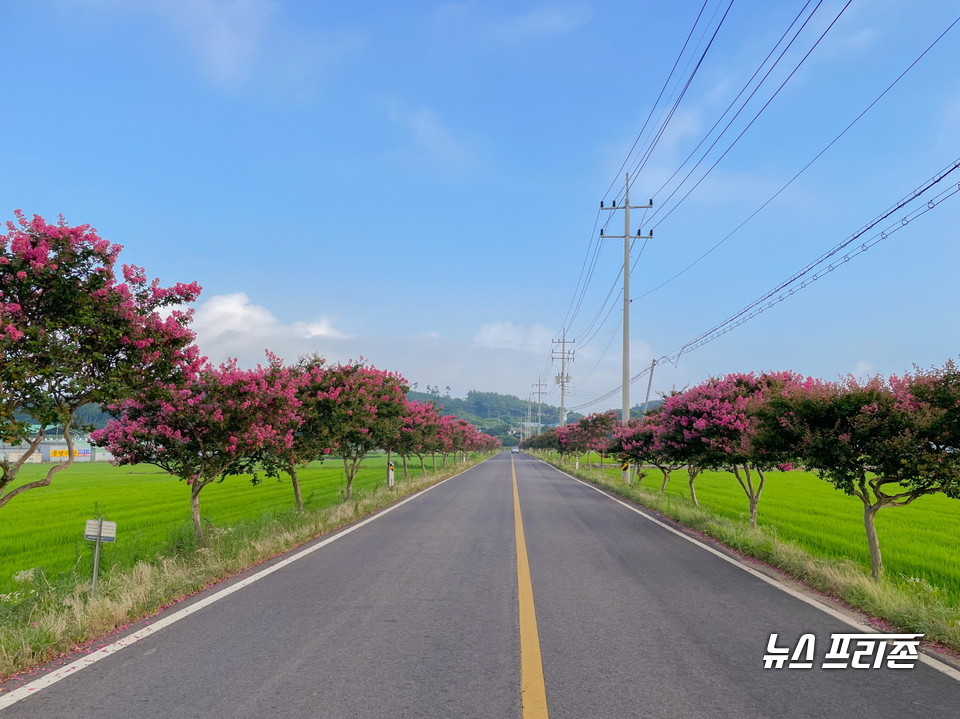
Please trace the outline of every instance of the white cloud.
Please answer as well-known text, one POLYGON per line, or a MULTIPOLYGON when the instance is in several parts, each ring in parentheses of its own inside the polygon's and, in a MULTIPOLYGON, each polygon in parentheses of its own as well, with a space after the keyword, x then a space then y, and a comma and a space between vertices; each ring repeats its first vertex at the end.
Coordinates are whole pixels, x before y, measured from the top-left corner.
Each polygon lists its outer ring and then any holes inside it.
POLYGON ((440 32, 440 38, 454 39, 459 47, 470 46, 475 49, 490 50, 491 45, 517 44, 567 35, 586 23, 590 17, 589 7, 581 3, 541 3, 529 10, 509 16, 493 17, 483 4, 468 0, 460 2, 449 2, 438 7, 434 14, 434 20, 440 32))
POLYGON ((851 373, 853 376, 859 379, 866 379, 875 376, 878 372, 876 366, 872 363, 866 360, 861 360, 856 363, 851 373))
POLYGON ((185 37, 207 73, 214 81, 224 84, 233 84, 247 79, 262 50, 266 34, 274 20, 277 5, 269 0, 163 0, 149 3, 151 10, 185 37))
POLYGON ((170 29, 183 40, 202 73, 220 87, 239 88, 252 84, 288 99, 301 100, 308 99, 322 73, 343 55, 356 49, 363 42, 358 34, 312 32, 308 29, 287 27, 281 15, 282 5, 274 0, 60 0, 67 4, 104 12, 137 12, 151 16, 170 29))
POLYGON ((294 332, 299 336, 308 338, 325 337, 332 337, 336 338, 344 336, 333 325, 331 321, 327 318, 322 317, 311 322, 296 322, 291 326, 294 332))
POLYGON ((552 336, 547 328, 537 325, 522 327, 505 321, 481 326, 475 342, 447 340, 433 330, 404 336, 349 336, 340 331, 329 317, 283 323, 266 307, 256 304, 243 292, 211 296, 197 306, 193 325, 201 353, 217 364, 231 357, 237 358, 241 366, 250 367, 264 362, 267 348, 290 364, 302 355, 316 353, 333 363, 362 358, 374 366, 399 373, 411 382, 451 387, 454 395, 463 397, 471 389, 509 393, 525 397, 542 366, 544 357, 549 351, 552 336))
POLYGON ((391 121, 405 129, 410 141, 409 146, 395 150, 392 156, 415 165, 426 165, 432 169, 457 174, 471 170, 477 163, 476 155, 467 143, 457 139, 443 124, 435 113, 429 107, 411 108, 392 98, 387 103, 388 116, 391 121))
POLYGON ((589 12, 585 7, 577 5, 564 5, 544 4, 524 13, 494 24, 490 32, 493 37, 513 42, 518 42, 540 37, 553 37, 567 34, 583 25, 589 19, 589 12))
POLYGON ((483 324, 474 336, 473 343, 478 346, 496 349, 508 349, 546 354, 549 350, 553 337, 551 330, 539 324, 533 324, 528 327, 516 325, 509 321, 483 324))
POLYGON ((264 349, 269 349, 282 355, 285 351, 290 358, 316 351, 313 341, 319 339, 341 339, 345 337, 333 324, 329 318, 321 316, 310 321, 299 321, 285 326, 266 308, 252 303, 245 293, 240 292, 213 296, 198 305, 192 327, 197 335, 197 342, 202 352, 216 362, 222 361, 229 357, 238 357, 244 364, 253 364, 262 360, 264 349))

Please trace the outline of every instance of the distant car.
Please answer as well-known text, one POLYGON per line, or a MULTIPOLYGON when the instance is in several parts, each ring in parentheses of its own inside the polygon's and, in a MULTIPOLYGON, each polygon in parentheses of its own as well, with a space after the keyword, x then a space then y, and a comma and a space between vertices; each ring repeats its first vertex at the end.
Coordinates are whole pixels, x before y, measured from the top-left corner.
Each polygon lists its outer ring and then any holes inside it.
POLYGON ((514 447, 511 449, 511 453, 519 453, 520 451, 518 447, 514 447))

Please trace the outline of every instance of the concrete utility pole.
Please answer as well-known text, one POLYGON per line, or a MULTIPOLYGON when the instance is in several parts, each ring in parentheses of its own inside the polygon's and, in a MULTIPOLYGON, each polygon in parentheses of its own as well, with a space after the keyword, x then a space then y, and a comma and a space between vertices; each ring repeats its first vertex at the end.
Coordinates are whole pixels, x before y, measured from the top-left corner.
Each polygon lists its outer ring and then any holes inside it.
MULTIPOLYGON (((626 427, 630 417, 630 356, 629 352, 630 330, 630 249, 631 241, 637 239, 652 239, 652 229, 649 235, 645 235, 638 229, 636 235, 630 235, 630 210, 635 209, 650 209, 653 205, 652 198, 648 205, 631 206, 629 198, 630 179, 628 172, 625 176, 625 188, 624 201, 622 207, 617 207, 615 201, 612 207, 606 208, 601 200, 601 209, 611 211, 623 209, 624 213, 624 236, 609 236, 600 231, 601 237, 622 238, 624 251, 623 280, 623 305, 622 392, 622 424, 626 427)), ((625 471, 623 477, 625 482, 629 472, 625 471)))
POLYGON ((542 378, 538 376, 538 382, 532 385, 535 388, 532 393, 537 395, 537 429, 536 434, 539 435, 542 429, 542 398, 545 393, 545 389, 546 385, 541 381, 542 378))
POLYGON ((657 363, 657 359, 653 359, 651 363, 647 388, 643 408, 644 413, 646 413, 648 406, 654 371, 657 363))
POLYGON ((552 353, 552 359, 561 359, 561 372, 556 378, 556 383, 560 385, 561 394, 560 413, 560 426, 565 426, 566 422, 565 401, 565 385, 570 382, 570 377, 567 373, 566 368, 567 361, 573 361, 575 351, 566 349, 567 344, 575 344, 575 340, 566 340, 564 328, 561 340, 554 340, 552 344, 558 344, 562 346, 560 350, 554 349, 552 353))
POLYGON ((522 442, 530 438, 531 411, 532 395, 528 396, 526 412, 526 420, 521 433, 522 442))

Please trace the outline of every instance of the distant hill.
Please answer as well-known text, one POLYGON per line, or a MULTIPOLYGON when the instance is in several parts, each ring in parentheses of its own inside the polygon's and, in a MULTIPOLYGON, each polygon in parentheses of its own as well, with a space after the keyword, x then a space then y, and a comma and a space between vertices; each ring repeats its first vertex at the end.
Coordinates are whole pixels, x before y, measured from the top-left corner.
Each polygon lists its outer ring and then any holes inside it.
MULTIPOLYGON (((433 402, 437 407, 442 407, 441 414, 453 415, 467 421, 499 439, 506 445, 516 444, 519 438, 520 423, 527 421, 528 401, 512 395, 471 390, 464 399, 441 393, 439 387, 427 386, 426 392, 412 390, 407 395, 409 399, 422 402, 433 402)), ((541 407, 541 422, 546 427, 559 424, 560 412, 559 407, 545 404, 541 407)), ((537 422, 537 403, 530 403, 530 421, 537 422)), ((567 422, 575 422, 582 418, 580 413, 567 411, 567 422)), ((638 405, 631 409, 631 417, 641 417, 644 411, 638 405)), ((658 407, 663 401, 649 402, 651 408, 658 407)))

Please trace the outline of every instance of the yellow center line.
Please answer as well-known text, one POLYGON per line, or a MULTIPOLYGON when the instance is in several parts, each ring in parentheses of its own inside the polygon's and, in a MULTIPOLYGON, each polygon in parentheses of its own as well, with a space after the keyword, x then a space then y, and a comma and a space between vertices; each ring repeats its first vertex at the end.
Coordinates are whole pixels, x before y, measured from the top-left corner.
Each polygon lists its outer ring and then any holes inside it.
POLYGON ((515 466, 511 456, 517 559, 521 686, 521 706, 523 719, 547 719, 548 715, 540 646, 529 565, 525 542, 515 466))

